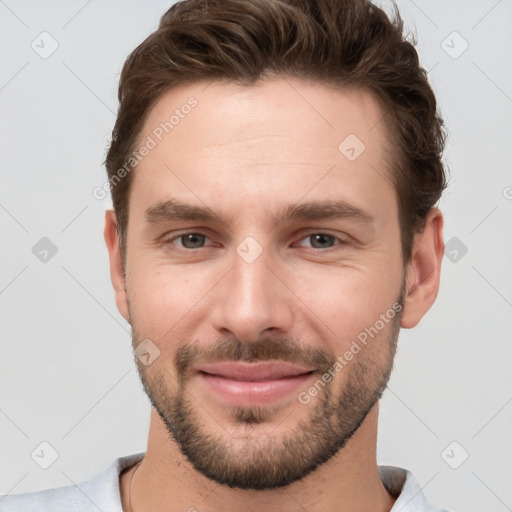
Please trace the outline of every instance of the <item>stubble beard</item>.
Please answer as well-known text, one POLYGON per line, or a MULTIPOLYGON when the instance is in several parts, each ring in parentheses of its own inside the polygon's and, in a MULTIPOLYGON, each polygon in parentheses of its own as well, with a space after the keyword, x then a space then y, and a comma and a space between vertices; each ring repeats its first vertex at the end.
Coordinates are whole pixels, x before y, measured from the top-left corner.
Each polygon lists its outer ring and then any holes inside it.
MULTIPOLYGON (((341 451, 359 428, 384 391, 391 375, 400 326, 401 311, 387 324, 387 332, 372 340, 340 372, 347 372, 344 387, 335 393, 334 386, 338 379, 334 378, 306 405, 297 402, 296 407, 307 407, 310 411, 307 419, 303 419, 284 431, 277 425, 270 433, 259 426, 271 421, 277 407, 231 407, 226 410, 230 420, 228 429, 216 422, 208 412, 208 404, 200 404, 187 390, 191 366, 201 352, 190 344, 177 351, 175 363, 176 377, 166 369, 147 367, 135 359, 144 389, 151 403, 167 428, 171 442, 176 443, 181 452, 198 472, 217 483, 233 488, 251 490, 266 490, 280 488, 302 479, 341 451), (384 362, 377 363, 369 356, 372 351, 371 343, 385 344, 384 362), (177 389, 173 394, 169 390, 168 380, 177 382, 177 389), (214 424, 213 428, 205 425, 200 413, 214 424)), ((224 354, 222 359, 254 361, 259 360, 281 359, 293 362, 303 361, 314 362, 319 369, 318 378, 337 361, 323 351, 313 350, 306 355, 295 345, 271 338, 266 338, 257 343, 243 345, 237 340, 226 340, 217 346, 216 354, 224 354)), ((135 348, 142 339, 132 321, 132 340, 135 348)), ((403 290, 397 304, 403 304, 403 290)))

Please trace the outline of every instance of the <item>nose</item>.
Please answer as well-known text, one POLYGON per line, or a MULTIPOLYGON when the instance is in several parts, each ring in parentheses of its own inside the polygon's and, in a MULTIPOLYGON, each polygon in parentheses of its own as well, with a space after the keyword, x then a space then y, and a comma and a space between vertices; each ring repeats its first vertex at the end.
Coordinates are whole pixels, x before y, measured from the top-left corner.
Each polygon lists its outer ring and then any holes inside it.
POLYGON ((271 330, 283 334, 290 330, 294 321, 294 295, 286 286, 286 272, 274 262, 268 251, 264 250, 259 257, 251 262, 246 260, 236 252, 233 256, 231 270, 216 288, 212 303, 211 319, 214 328, 222 335, 230 334, 235 336, 243 343, 249 343, 259 339, 271 330))

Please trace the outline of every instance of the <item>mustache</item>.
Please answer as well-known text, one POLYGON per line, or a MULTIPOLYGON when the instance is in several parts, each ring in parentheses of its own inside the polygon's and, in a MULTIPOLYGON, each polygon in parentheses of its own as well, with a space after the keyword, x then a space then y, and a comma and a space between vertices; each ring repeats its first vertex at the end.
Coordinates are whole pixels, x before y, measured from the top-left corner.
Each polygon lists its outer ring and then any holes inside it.
POLYGON ((223 362, 228 361, 237 361, 252 362, 276 360, 316 368, 319 373, 326 373, 336 362, 335 356, 328 353, 324 350, 311 347, 304 347, 291 340, 278 340, 274 338, 267 337, 255 342, 243 343, 235 338, 222 339, 207 348, 201 347, 198 343, 188 344, 179 348, 176 353, 175 360, 175 366, 179 378, 184 378, 192 366, 199 364, 223 362))

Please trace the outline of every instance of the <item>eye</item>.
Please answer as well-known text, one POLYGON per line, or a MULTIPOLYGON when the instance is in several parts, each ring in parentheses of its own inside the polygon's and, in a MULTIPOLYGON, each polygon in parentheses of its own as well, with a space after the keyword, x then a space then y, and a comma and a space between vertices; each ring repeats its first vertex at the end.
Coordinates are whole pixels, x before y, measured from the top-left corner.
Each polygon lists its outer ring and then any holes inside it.
POLYGON ((326 232, 318 232, 314 233, 311 233, 301 240, 300 246, 306 246, 302 241, 309 241, 312 248, 317 249, 330 249, 336 246, 336 241, 340 242, 337 245, 343 245, 347 243, 346 241, 339 237, 333 234, 326 232))
POLYGON ((190 232, 188 233, 184 233, 178 236, 168 240, 167 243, 173 243, 178 240, 182 241, 177 245, 186 249, 199 249, 203 247, 206 239, 209 238, 205 235, 200 233, 190 232))
MULTIPOLYGON (((327 250, 348 244, 346 240, 338 236, 328 232, 315 232, 309 234, 301 239, 298 245, 302 247, 311 247, 312 249, 327 250)), ((209 237, 203 233, 195 232, 187 232, 163 241, 167 244, 177 245, 180 248, 187 250, 196 250, 204 248, 209 237)))

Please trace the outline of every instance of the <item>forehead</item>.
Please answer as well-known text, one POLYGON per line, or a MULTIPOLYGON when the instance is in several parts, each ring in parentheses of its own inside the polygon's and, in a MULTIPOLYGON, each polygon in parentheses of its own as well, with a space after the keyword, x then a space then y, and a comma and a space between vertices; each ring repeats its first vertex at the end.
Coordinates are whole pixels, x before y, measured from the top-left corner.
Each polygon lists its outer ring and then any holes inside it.
POLYGON ((147 116, 141 135, 153 133, 158 139, 160 128, 165 132, 161 136, 172 134, 174 139, 184 142, 184 136, 190 135, 185 125, 193 124, 195 138, 214 144, 234 142, 234 138, 250 131, 250 135, 272 136, 281 134, 292 137, 297 141, 306 139, 312 143, 322 140, 336 151, 341 137, 352 133, 371 145, 384 135, 383 111, 375 97, 369 92, 359 89, 341 90, 322 84, 289 78, 263 79, 251 86, 243 86, 230 82, 203 82, 177 86, 162 95, 147 116))
POLYGON ((379 189, 393 195, 386 157, 388 150, 382 110, 378 102, 370 93, 360 90, 341 91, 322 85, 289 78, 275 78, 262 81, 249 87, 227 82, 195 83, 176 87, 165 93, 150 111, 138 140, 138 146, 152 145, 136 168, 132 189, 137 189, 143 202, 153 201, 159 196, 185 194, 191 197, 201 191, 203 200, 218 201, 222 196, 228 205, 238 198, 262 197, 287 198, 286 202, 297 201, 309 188, 310 200, 315 193, 337 195, 343 183, 348 194, 353 186, 368 189, 368 201, 379 189))

